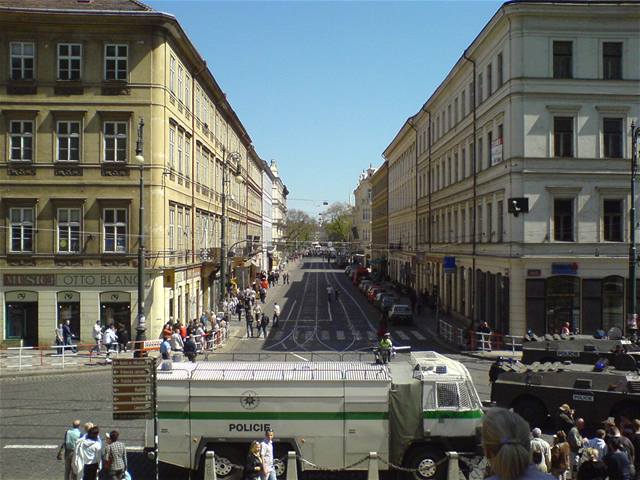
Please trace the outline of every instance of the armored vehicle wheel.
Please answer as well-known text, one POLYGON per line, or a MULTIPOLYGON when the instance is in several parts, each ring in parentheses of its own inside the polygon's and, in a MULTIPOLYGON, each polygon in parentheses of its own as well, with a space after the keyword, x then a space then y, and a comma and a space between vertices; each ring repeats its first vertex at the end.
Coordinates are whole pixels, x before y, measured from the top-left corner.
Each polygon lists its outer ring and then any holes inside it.
MULTIPOLYGON (((288 443, 283 444, 275 443, 274 446, 274 468, 276 475, 278 479, 285 479, 287 470, 288 452, 294 450, 292 446, 288 443)), ((299 464, 297 461, 298 471, 299 476, 301 472, 299 464)))
POLYGON ((538 427, 542 428, 547 422, 547 412, 545 407, 539 400, 529 397, 525 397, 517 400, 513 406, 514 411, 526 420, 532 428, 538 427))
POLYGON ((406 478, 412 480, 445 480, 447 471, 447 465, 446 461, 440 462, 447 457, 439 448, 433 446, 417 447, 409 452, 404 462, 405 467, 417 470, 414 472, 408 473, 406 478))

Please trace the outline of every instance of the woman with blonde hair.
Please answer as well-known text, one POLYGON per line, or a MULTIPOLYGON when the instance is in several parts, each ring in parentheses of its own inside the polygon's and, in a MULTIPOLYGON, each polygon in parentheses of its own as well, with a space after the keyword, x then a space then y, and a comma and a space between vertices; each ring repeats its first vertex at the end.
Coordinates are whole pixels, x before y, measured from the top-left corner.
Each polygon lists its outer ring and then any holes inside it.
POLYGON ((261 454, 261 448, 260 443, 256 441, 252 441, 249 450, 245 464, 243 480, 261 480, 264 469, 264 463, 261 454))
POLYGON ((599 458, 599 451, 594 448, 585 448, 585 461, 580 465, 577 476, 577 480, 605 480, 608 475, 608 471, 606 465, 599 458))
POLYGON ((484 418, 482 428, 482 441, 485 454, 490 463, 493 476, 488 480, 552 480, 551 476, 541 472, 531 463, 529 426, 520 416, 513 412, 502 408, 491 408, 484 418))

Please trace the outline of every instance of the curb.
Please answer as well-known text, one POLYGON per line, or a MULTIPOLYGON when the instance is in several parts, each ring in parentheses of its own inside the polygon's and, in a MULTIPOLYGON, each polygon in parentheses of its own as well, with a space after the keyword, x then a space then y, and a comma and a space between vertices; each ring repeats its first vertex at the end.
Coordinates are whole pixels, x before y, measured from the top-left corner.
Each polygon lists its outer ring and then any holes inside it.
POLYGON ((96 371, 106 371, 111 370, 112 366, 100 365, 95 366, 85 365, 81 368, 70 368, 51 370, 27 370, 11 372, 4 372, 0 373, 0 380, 11 379, 16 379, 26 377, 48 376, 52 375, 73 374, 79 374, 88 373, 96 371))

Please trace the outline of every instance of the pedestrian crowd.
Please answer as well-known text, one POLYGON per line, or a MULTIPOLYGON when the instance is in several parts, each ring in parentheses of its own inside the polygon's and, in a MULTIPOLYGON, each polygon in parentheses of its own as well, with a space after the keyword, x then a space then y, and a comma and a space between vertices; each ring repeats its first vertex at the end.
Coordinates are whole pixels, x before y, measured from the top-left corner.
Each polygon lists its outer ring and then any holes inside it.
POLYGON ((640 420, 622 416, 618 419, 609 418, 591 435, 586 435, 584 419, 578 418, 574 419, 574 413, 568 405, 562 404, 557 415, 557 430, 551 444, 543 438, 541 429, 536 427, 529 431, 529 426, 517 413, 501 408, 494 408, 489 410, 483 421, 482 430, 482 439, 484 451, 490 465, 490 480, 565 480, 569 478, 580 480, 639 480, 640 463, 638 457, 640 453, 640 420))
POLYGON ((532 463, 539 472, 549 473, 558 480, 574 479, 581 480, 630 480, 639 478, 640 468, 640 419, 632 419, 622 415, 618 419, 608 418, 602 422, 601 427, 592 432, 586 431, 584 418, 575 418, 575 413, 568 404, 562 404, 558 409, 556 417, 556 430, 551 444, 542 438, 542 430, 537 427, 531 430, 530 450, 532 463))
POLYGON ((128 471, 127 452, 125 444, 120 440, 120 436, 117 430, 112 431, 101 438, 99 427, 90 422, 85 423, 81 429, 81 420, 74 420, 71 427, 65 433, 57 455, 58 460, 64 460, 65 469, 64 480, 132 480, 128 471))
POLYGON ((183 354, 190 362, 195 362, 197 354, 213 348, 213 343, 219 339, 220 341, 228 336, 228 323, 224 315, 211 312, 203 312, 199 319, 193 319, 186 324, 172 319, 164 325, 159 337, 162 341, 159 349, 163 360, 172 360, 178 362, 182 361, 183 354))
MULTIPOLYGON (((95 345, 91 348, 90 352, 100 353, 104 350, 108 355, 112 352, 126 352, 130 337, 128 330, 122 323, 111 321, 104 325, 102 324, 101 320, 96 320, 93 328, 92 335, 95 345)), ((73 341, 78 339, 78 335, 72 331, 71 320, 67 320, 63 323, 60 323, 55 330, 55 341, 58 354, 62 354, 63 349, 67 353, 75 353, 77 350, 77 346, 73 341)))

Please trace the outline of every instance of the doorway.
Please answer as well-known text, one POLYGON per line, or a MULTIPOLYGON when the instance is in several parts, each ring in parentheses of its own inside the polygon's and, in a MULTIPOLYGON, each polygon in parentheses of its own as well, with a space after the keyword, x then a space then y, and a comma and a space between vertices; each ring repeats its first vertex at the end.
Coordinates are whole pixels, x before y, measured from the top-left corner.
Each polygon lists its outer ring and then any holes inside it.
MULTIPOLYGON (((23 346, 38 346, 38 302, 8 302, 6 305, 6 339, 21 339, 23 346)), ((52 337, 53 335, 53 327, 52 328, 52 337)))

